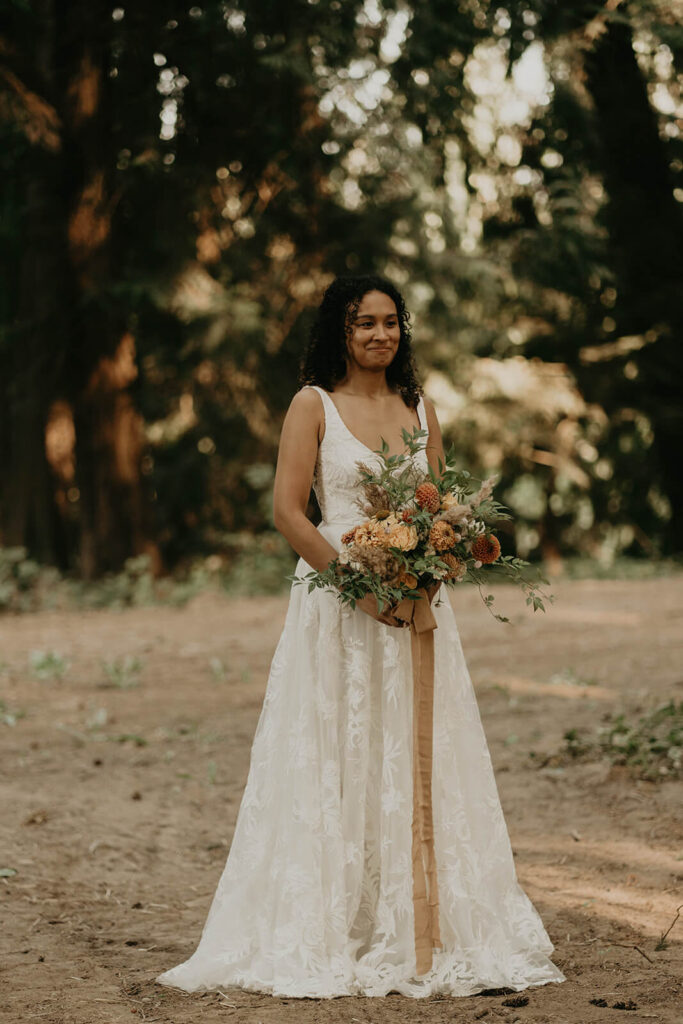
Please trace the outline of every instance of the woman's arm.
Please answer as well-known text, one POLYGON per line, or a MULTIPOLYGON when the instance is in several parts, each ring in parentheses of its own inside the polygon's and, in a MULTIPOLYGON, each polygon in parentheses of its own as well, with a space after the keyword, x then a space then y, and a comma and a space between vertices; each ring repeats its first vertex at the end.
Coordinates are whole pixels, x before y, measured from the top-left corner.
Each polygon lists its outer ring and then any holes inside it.
MULTIPOLYGON (((295 551, 314 569, 324 571, 338 553, 312 524, 305 514, 318 451, 320 432, 324 422, 324 414, 320 397, 313 389, 302 389, 292 399, 282 427, 273 492, 273 519, 275 527, 287 540, 295 551)), ((356 607, 375 619, 388 625, 403 627, 404 623, 398 620, 387 610, 379 614, 377 601, 373 594, 368 594, 356 603, 356 607)))
POLYGON ((323 571, 338 553, 314 526, 305 514, 309 498, 318 449, 319 437, 323 422, 322 398, 312 389, 302 389, 293 397, 283 423, 280 440, 273 495, 273 519, 275 528, 285 537, 295 551, 314 569, 323 571))
POLYGON ((424 405, 426 413, 427 425, 429 429, 429 435, 426 448, 426 452, 429 464, 433 469, 438 479, 443 475, 439 470, 438 461, 439 457, 444 465, 445 463, 445 456, 441 431, 433 404, 428 398, 424 397, 424 405))

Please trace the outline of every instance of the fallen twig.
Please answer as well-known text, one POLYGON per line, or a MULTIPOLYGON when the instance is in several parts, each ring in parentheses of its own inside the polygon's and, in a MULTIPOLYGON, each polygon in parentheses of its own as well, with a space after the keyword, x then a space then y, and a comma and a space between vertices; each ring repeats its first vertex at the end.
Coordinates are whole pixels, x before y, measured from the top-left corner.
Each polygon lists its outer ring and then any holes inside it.
POLYGON ((653 962, 649 956, 635 944, 628 944, 610 941, 609 945, 625 948, 633 949, 640 953, 651 965, 653 962))
POLYGON ((683 907, 683 903, 677 907, 675 915, 668 929, 660 937, 655 948, 659 950, 666 948, 666 938, 680 917, 680 912, 683 907))

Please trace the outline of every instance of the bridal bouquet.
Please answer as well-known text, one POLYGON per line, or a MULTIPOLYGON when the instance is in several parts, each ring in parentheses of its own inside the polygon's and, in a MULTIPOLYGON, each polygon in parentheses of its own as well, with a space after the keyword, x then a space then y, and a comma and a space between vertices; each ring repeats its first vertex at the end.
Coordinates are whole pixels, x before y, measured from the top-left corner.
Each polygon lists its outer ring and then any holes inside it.
MULTIPOLYGON (((443 581, 448 587, 464 581, 477 585, 485 605, 491 610, 494 597, 482 593, 482 584, 497 577, 508 577, 525 591, 527 604, 545 612, 543 597, 552 602, 554 595, 541 592, 539 584, 549 582, 540 574, 530 578, 528 561, 512 556, 502 556, 499 540, 491 530, 494 522, 512 518, 507 509, 492 497, 494 477, 476 483, 469 472, 455 468, 453 446, 446 454, 446 466, 439 460, 440 479, 430 466, 426 476, 411 459, 426 443, 427 431, 416 428, 402 431, 407 454, 389 456, 386 441, 377 452, 382 465, 375 473, 363 461, 358 462, 361 497, 356 501, 363 520, 342 535, 342 550, 324 571, 313 571, 302 577, 290 576, 294 583, 308 583, 309 592, 316 587, 335 589, 341 601, 355 607, 355 602, 370 592, 376 596, 380 611, 408 597, 419 601, 424 590, 443 581)), ((498 621, 509 622, 507 617, 491 612, 498 621)))

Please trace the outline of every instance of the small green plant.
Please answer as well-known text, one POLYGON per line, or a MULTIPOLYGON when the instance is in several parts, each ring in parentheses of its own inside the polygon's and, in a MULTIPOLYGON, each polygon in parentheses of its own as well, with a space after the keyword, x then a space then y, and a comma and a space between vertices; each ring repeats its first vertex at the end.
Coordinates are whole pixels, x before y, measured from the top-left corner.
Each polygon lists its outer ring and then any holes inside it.
POLYGON ((548 681, 550 685, 560 685, 581 687, 597 685, 597 680, 592 677, 586 678, 579 676, 572 667, 568 667, 558 672, 553 674, 548 681))
POLYGON ((106 680, 102 685, 125 689, 138 686, 140 681, 139 676, 144 664, 140 658, 127 655, 122 658, 116 658, 109 661, 103 659, 101 663, 106 680))
POLYGON ((643 715, 631 718, 624 712, 608 717, 607 723, 601 727, 592 735, 574 728, 565 731, 563 735, 564 745, 558 755, 549 760, 595 760, 604 758, 614 764, 626 766, 636 777, 653 781, 681 776, 683 763, 683 701, 671 701, 655 707, 643 715))
POLYGON ((10 709, 4 700, 0 700, 0 723, 11 727, 15 726, 18 720, 26 716, 26 712, 22 709, 10 709))
POLYGON ((588 744, 575 727, 566 731, 563 735, 566 751, 573 759, 579 758, 586 754, 591 748, 589 742, 588 744))
POLYGON ((98 730, 103 728, 107 724, 108 718, 108 713, 106 708, 102 707, 95 707, 85 724, 89 730, 98 730))
POLYGON ((637 770, 641 777, 652 779, 663 776, 676 776, 680 774, 683 757, 683 702, 668 701, 634 722, 629 722, 623 713, 616 716, 613 721, 600 730, 598 742, 601 748, 614 763, 628 765, 637 770))
POLYGON ((219 657, 212 657, 209 663, 212 675, 215 681, 220 682, 225 682, 228 677, 228 671, 227 667, 219 657))
POLYGON ((69 666, 69 661, 56 651, 50 650, 46 651, 38 650, 34 650, 30 652, 30 664, 34 675, 41 680, 50 680, 54 679, 61 680, 64 676, 69 666))
POLYGON ((148 745, 148 740, 138 734, 130 733, 125 733, 123 734, 108 736, 109 740, 120 743, 132 742, 136 747, 142 747, 148 745))

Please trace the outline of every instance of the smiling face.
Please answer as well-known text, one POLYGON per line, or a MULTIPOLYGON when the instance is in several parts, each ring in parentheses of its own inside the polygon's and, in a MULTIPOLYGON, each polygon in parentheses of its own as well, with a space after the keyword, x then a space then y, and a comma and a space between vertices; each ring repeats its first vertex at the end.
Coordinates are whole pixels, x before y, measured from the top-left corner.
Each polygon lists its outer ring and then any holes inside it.
POLYGON ((390 365, 398 349, 400 338, 400 324, 395 303, 389 296, 382 292, 374 290, 366 293, 362 298, 348 326, 347 343, 347 350, 349 361, 365 369, 384 369, 390 365))

